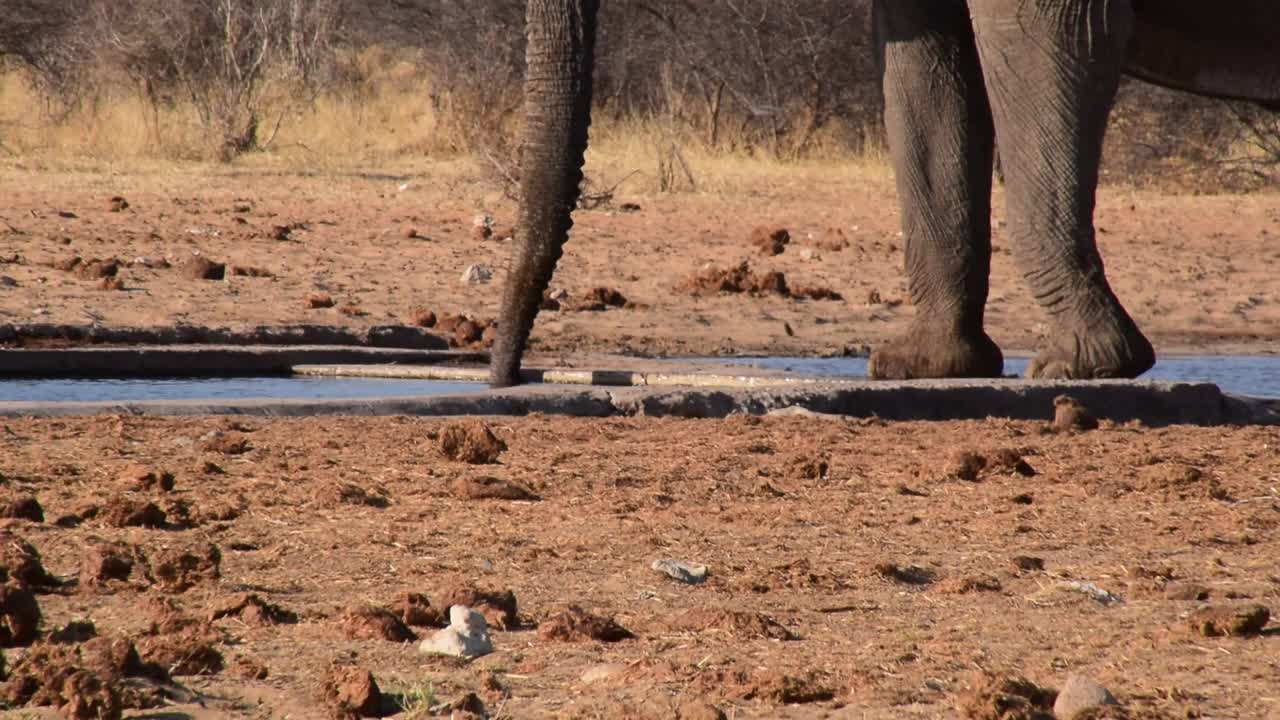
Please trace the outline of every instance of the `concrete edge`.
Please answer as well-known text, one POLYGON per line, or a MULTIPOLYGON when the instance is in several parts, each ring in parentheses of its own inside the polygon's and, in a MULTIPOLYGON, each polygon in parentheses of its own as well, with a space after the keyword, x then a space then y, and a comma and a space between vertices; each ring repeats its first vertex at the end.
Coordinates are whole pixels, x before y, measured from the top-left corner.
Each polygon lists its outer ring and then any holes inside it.
POLYGON ((312 364, 355 364, 361 367, 377 367, 369 363, 437 364, 487 362, 487 354, 467 351, 430 350, 318 345, 298 346, 175 345, 171 346, 105 347, 49 349, 0 349, 0 377, 131 377, 290 374, 294 366, 312 364))
POLYGON ((1280 403, 1225 396, 1215 385, 1180 383, 984 381, 915 381, 907 383, 872 383, 824 384, 800 388, 669 388, 635 387, 577 389, 539 386, 461 394, 367 400, 244 400, 231 402, 169 401, 126 403, 0 403, 0 417, 43 417, 114 414, 177 416, 234 414, 264 417, 294 417, 320 415, 517 416, 535 413, 581 417, 634 416, 700 418, 721 418, 735 414, 761 415, 797 408, 814 413, 904 421, 982 419, 992 417, 1045 421, 1053 416, 1053 399, 1064 392, 1082 401, 1096 416, 1122 422, 1137 420, 1152 426, 1172 425, 1280 424, 1280 403))

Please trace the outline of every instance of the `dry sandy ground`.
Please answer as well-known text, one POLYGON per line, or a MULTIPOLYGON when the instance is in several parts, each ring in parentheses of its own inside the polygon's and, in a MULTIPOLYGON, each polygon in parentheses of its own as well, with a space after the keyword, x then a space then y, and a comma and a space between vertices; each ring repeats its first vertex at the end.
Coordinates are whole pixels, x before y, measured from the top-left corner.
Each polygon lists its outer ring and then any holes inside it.
MULTIPOLYGON (((495 316, 510 244, 473 237, 475 215, 492 214, 502 236, 514 209, 498 192, 453 169, 429 166, 405 177, 207 172, 128 174, 32 171, 11 165, 0 174, 0 272, 17 283, 0 289, 0 323, 45 322, 122 325, 317 323, 362 326, 411 321, 414 308, 495 316), (218 261, 267 270, 273 278, 235 277, 223 282, 186 280, 176 266, 198 252, 218 261), (100 282, 49 266, 75 257, 124 260, 123 290, 100 290, 100 282), (465 267, 478 262, 497 270, 491 283, 469 285, 458 281, 465 267), (314 293, 329 294, 338 307, 310 310, 306 301, 314 293), (137 260, 167 260, 174 268, 147 268, 137 260), (288 241, 275 239, 275 226, 292 226, 288 241), (128 209, 112 211, 111 197, 126 197, 128 209)), ((724 185, 725 189, 703 194, 627 196, 625 186, 615 205, 636 201, 639 212, 583 211, 553 286, 578 296, 598 286, 617 289, 638 308, 543 314, 535 331, 535 347, 550 354, 586 351, 688 354, 743 352, 815 354, 873 345, 899 332, 908 321, 898 213, 891 181, 874 173, 796 168, 724 185), (830 288, 844 299, 817 301, 730 294, 696 298, 675 289, 704 266, 730 267, 745 259, 758 274, 780 270, 791 284, 830 288), (779 257, 763 257, 747 242, 754 227, 786 227, 794 241, 779 257), (836 228, 850 244, 841 251, 814 247, 836 228)), ((1110 188, 1103 190, 1098 214, 1099 238, 1114 287, 1160 350, 1274 351, 1280 344, 1280 195, 1182 196, 1110 188)), ((1031 351, 1046 327, 1015 272, 1003 231, 997 228, 988 330, 1007 352, 1031 351)))
MULTIPOLYGON (((460 700, 494 717, 669 718, 739 717, 996 718, 972 693, 982 675, 1020 674, 1043 686, 1059 687, 1070 672, 1091 675, 1110 687, 1134 718, 1280 718, 1280 626, 1250 637, 1205 637, 1187 618, 1201 607, 1280 606, 1280 434, 1275 429, 1112 426, 1081 434, 1052 434, 1042 422, 892 423, 813 418, 738 418, 725 421, 509 419, 491 421, 506 449, 495 464, 473 465, 441 458, 436 441, 448 421, 415 419, 183 420, 122 418, 9 421, 0 433, 0 465, 7 499, 35 495, 46 521, 7 520, 1 560, 12 573, 20 539, 32 544, 62 586, 38 591, 44 637, 75 620, 92 621, 100 637, 130 637, 146 661, 177 668, 175 682, 200 695, 153 717, 330 717, 320 686, 333 665, 371 672, 403 717, 448 716, 460 700), (409 591, 436 602, 457 583, 515 594, 519 621, 492 634, 497 652, 468 664, 420 655, 415 645, 361 633, 346 613, 365 606, 392 607, 409 591), (555 638, 547 628, 570 604, 615 621, 635 637, 614 642, 555 638), (992 457, 1003 448, 1015 449, 1036 474, 1027 477, 997 463, 967 480, 957 474, 956 453, 965 450, 992 457), (211 610, 248 591, 296 616, 271 625, 269 612, 252 610, 209 621, 211 610), (100 547, 121 542, 137 561, 126 581, 101 581, 100 547), (661 557, 709 565, 705 584, 684 586, 649 569, 661 557), (161 528, 125 526, 123 506, 151 502, 168 512, 161 528), (477 497, 480 477, 515 483, 537 496, 523 501, 477 497), (193 551, 189 590, 163 570, 166 557, 193 551), (1121 598, 1109 606, 1069 588, 1069 582, 1091 583, 1121 598), (146 470, 175 475, 172 491, 138 484, 146 470), (218 572, 198 563, 212 543, 221 552, 218 572)), ((5 650, 11 671, 37 650, 5 650)), ((28 708, 9 717, 44 716, 28 708)))

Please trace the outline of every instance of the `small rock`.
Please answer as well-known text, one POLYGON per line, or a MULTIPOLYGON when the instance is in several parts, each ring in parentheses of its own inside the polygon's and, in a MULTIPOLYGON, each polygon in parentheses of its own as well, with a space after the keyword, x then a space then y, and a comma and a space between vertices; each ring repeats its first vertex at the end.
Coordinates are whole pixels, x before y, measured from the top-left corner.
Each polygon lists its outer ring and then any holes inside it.
POLYGON ((0 276, 0 287, 13 288, 18 286, 18 281, 12 277, 5 275, 7 276, 0 276))
POLYGON ((673 559, 660 559, 654 561, 651 566, 653 570, 685 584, 701 584, 707 579, 709 572, 706 566, 673 559))
POLYGON ((492 271, 489 267, 479 264, 474 264, 467 267, 464 271, 461 277, 461 282, 465 283, 474 284, 487 283, 492 277, 492 271))
POLYGON ((1098 428, 1098 420, 1076 399, 1067 395, 1059 395, 1054 400, 1055 416, 1051 427, 1056 431, 1062 432, 1094 430, 1098 428))
POLYGON ((465 606, 453 605, 449 611, 450 625, 434 634, 420 644, 420 651, 426 654, 439 654, 470 659, 487 655, 494 650, 488 635, 486 621, 482 614, 465 606))
POLYGON ((1188 619, 1189 626, 1196 632, 1205 637, 1234 637, 1256 635, 1260 633, 1270 620, 1270 610, 1266 607, 1259 604, 1238 607, 1224 606, 1213 606, 1204 608, 1193 613, 1188 619))
POLYGON ((619 663, 606 663, 602 664, 594 665, 585 670, 580 677, 580 681, 585 684, 591 684, 616 677, 624 673, 627 669, 627 665, 619 663))
POLYGON ((1071 720, 1087 709, 1108 705, 1118 705, 1117 701, 1105 687, 1088 677, 1072 674, 1059 692, 1053 707, 1054 715, 1060 720, 1071 720))
POLYGON ((109 212, 121 212, 129 208, 130 206, 129 202, 122 196, 115 196, 110 198, 107 204, 107 208, 109 212))

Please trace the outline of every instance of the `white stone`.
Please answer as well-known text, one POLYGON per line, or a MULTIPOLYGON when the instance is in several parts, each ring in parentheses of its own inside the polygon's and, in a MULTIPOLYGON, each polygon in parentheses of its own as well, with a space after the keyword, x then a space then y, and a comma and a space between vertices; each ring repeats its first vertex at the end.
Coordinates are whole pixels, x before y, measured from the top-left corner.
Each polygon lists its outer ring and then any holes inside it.
POLYGON ((1090 678, 1074 674, 1069 676, 1065 685, 1057 696, 1053 709, 1055 717, 1059 720, 1071 720, 1084 711, 1094 707, 1119 704, 1106 688, 1090 678))
POLYGON ((707 566, 671 559, 660 559, 654 561, 651 566, 653 570, 666 575, 680 582, 688 584, 700 584, 706 580, 709 573, 707 566))
POLYGON ((455 605, 450 608, 450 625, 422 641, 419 648, 421 653, 445 655, 470 659, 487 655, 494 650, 487 631, 487 624, 482 614, 465 606, 455 605))
POLYGON ((462 275, 461 280, 464 283, 484 283, 489 281, 492 277, 492 270, 484 265, 476 264, 468 266, 462 275))

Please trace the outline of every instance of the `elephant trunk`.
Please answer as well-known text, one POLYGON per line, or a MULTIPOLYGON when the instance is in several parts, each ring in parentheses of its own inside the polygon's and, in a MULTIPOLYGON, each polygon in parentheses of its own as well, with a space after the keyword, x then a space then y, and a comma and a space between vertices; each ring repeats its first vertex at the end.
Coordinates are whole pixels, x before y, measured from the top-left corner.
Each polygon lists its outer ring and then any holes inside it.
POLYGON ((511 264, 503 298, 498 335, 493 349, 490 382, 495 388, 519 384, 521 359, 535 319, 572 224, 571 214, 579 198, 590 117, 596 22, 599 0, 529 0, 527 7, 527 73, 525 87, 525 119, 521 139, 520 205, 511 264))

